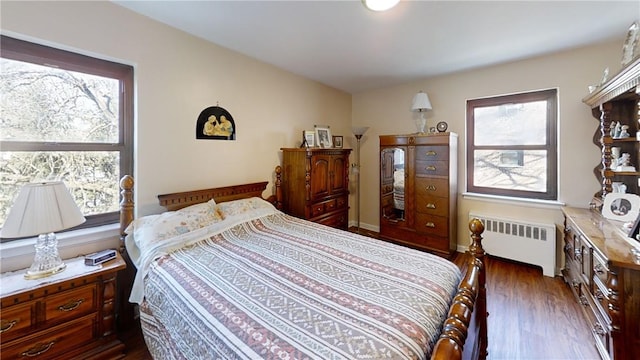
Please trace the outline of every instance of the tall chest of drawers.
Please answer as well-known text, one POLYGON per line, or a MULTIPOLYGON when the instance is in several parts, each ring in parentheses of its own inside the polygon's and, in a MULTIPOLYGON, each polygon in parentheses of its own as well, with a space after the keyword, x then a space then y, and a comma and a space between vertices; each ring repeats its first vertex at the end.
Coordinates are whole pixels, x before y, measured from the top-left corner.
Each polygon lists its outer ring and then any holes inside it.
POLYGON ((583 313, 590 325, 596 347, 604 360, 613 359, 617 360, 634 359, 640 354, 640 262, 636 261, 631 251, 633 246, 625 239, 620 224, 607 220, 594 210, 567 207, 563 209, 565 221, 564 228, 564 245, 565 265, 563 271, 564 279, 570 287, 577 301, 582 305, 583 313))
POLYGON ((430 251, 449 258, 456 250, 457 232, 456 228, 457 198, 457 133, 437 133, 435 134, 381 135, 380 141, 380 236, 385 239, 430 251))
POLYGON ((283 211, 291 215, 326 225, 346 230, 348 226, 349 166, 349 156, 352 149, 328 148, 282 148, 283 156, 282 175, 283 211))
MULTIPOLYGON (((83 270, 73 275, 69 274, 84 266, 82 257, 67 265, 67 269, 58 275, 60 280, 41 281, 39 286, 30 286, 26 281, 24 288, 18 288, 5 295, 4 290, 1 300, 1 326, 0 351, 2 359, 116 359, 124 357, 124 344, 118 340, 115 327, 116 291, 116 276, 118 271, 125 268, 125 262, 119 257, 104 264, 94 270, 88 269, 83 270)), ((13 274, 2 278, 5 289, 10 286, 9 282, 16 282, 22 279, 22 274, 13 274)), ((39 280, 29 280, 37 283, 39 280)))

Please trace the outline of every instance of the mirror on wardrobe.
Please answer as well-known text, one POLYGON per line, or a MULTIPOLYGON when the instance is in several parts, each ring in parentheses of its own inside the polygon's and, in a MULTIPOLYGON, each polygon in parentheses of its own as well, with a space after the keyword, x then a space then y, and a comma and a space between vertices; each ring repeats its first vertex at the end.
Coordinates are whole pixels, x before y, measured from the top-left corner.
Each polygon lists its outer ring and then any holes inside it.
POLYGON ((405 212, 405 173, 405 150, 401 148, 389 148, 381 150, 381 163, 382 203, 382 216, 391 221, 403 221, 405 212))

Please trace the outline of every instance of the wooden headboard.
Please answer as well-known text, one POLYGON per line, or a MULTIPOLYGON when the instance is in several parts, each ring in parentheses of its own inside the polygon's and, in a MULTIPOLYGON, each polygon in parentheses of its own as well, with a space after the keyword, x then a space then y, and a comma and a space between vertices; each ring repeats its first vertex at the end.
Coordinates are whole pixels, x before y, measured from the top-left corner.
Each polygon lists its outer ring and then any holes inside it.
POLYGON ((158 195, 159 204, 164 207, 169 211, 179 210, 179 209, 199 203, 207 202, 213 198, 217 203, 251 197, 262 197, 262 193, 266 189, 267 181, 246 184, 222 187, 200 190, 181 192, 168 194, 158 195))

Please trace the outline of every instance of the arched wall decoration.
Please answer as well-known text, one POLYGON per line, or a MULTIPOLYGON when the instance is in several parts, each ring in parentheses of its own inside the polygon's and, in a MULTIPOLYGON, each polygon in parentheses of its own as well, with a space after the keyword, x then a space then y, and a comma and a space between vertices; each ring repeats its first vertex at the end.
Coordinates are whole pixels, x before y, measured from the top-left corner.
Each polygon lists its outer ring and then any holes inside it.
POLYGON ((233 118, 229 112, 223 108, 218 106, 212 106, 203 110, 198 117, 196 127, 196 139, 229 140, 236 140, 236 127, 233 118))

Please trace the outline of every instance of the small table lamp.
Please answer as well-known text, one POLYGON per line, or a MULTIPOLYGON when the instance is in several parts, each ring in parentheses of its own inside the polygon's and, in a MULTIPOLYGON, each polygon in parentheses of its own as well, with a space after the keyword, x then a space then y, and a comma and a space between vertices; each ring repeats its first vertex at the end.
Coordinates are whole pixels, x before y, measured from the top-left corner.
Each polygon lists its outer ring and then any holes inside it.
POLYGON ((62 181, 54 182, 31 183, 23 186, 0 231, 0 236, 7 238, 26 237, 39 235, 35 247, 35 255, 34 262, 25 274, 25 279, 34 279, 46 277, 63 271, 66 267, 60 257, 57 246, 58 242, 54 232, 70 228, 83 223, 85 219, 69 191, 62 181))
POLYGON ((420 113, 420 117, 416 121, 417 132, 422 135, 425 131, 424 130, 426 124, 426 120, 424 116, 424 111, 432 109, 432 104, 431 106, 430 100, 427 94, 421 91, 414 96, 412 106, 412 111, 417 111, 420 113))

